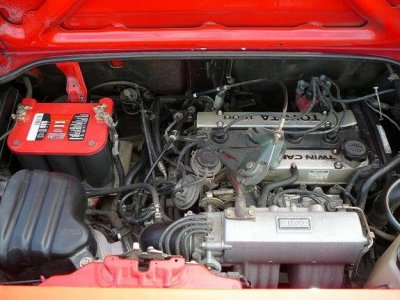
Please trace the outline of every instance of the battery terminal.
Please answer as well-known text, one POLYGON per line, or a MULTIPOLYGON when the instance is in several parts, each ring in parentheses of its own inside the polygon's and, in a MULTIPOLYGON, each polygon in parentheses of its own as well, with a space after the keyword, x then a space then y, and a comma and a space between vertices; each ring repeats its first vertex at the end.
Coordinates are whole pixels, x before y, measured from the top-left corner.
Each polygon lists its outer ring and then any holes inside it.
POLYGON ((110 130, 110 134, 109 134, 111 142, 112 142, 112 155, 115 156, 119 155, 119 147, 118 134, 116 130, 116 128, 117 124, 113 121, 112 117, 106 110, 107 106, 106 102, 102 104, 97 106, 92 107, 95 113, 95 117, 97 121, 102 121, 106 123, 110 130))
POLYGON ((27 112, 32 109, 32 106, 19 104, 17 108, 16 113, 11 115, 11 118, 17 121, 25 122, 27 118, 27 112))

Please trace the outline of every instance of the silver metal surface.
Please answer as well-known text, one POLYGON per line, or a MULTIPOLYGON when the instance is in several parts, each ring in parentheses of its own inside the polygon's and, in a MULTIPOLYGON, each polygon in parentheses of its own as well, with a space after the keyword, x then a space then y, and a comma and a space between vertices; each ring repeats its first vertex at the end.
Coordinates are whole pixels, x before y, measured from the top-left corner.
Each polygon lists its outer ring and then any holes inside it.
MULTIPOLYGON (((199 112, 197 115, 197 128, 212 128, 225 127, 232 121, 243 115, 248 114, 248 112, 223 112, 222 114, 218 114, 218 112, 199 112)), ((262 127, 267 128, 277 128, 280 119, 276 117, 267 116, 253 115, 246 118, 235 123, 231 128, 258 128, 262 127)), ((319 124, 324 117, 321 113, 310 113, 298 118, 300 119, 290 120, 286 119, 284 126, 284 129, 305 129, 312 128, 319 124)), ((338 113, 339 117, 339 121, 342 117, 342 113, 346 113, 344 119, 340 128, 345 128, 357 125, 355 117, 351 110, 346 110, 346 111, 338 113)), ((337 122, 336 118, 331 115, 327 121, 330 125, 326 127, 329 128, 335 126, 337 122)), ((286 114, 289 118, 301 114, 296 112, 290 113, 286 114)))
POLYGON ((340 184, 345 184, 356 169, 360 167, 368 165, 368 161, 360 162, 347 160, 341 153, 335 154, 330 150, 298 150, 290 149, 285 152, 279 164, 275 169, 271 169, 265 178, 265 181, 273 181, 282 179, 290 176, 290 167, 292 163, 296 164, 299 174, 299 178, 296 183, 325 185, 340 184), (338 169, 339 163, 341 167, 338 169))
POLYGON ((122 243, 123 242, 119 241, 113 243, 109 243, 104 235, 100 232, 96 230, 93 230, 94 235, 97 245, 97 257, 100 259, 104 259, 105 256, 112 255, 120 255, 124 253, 122 243))
MULTIPOLYGON (((344 211, 326 212, 321 205, 313 205, 307 208, 294 206, 282 208, 276 206, 255 209, 255 219, 237 219, 227 218, 225 212, 212 212, 206 214, 213 227, 213 234, 208 237, 207 241, 202 243, 201 248, 205 251, 212 251, 215 258, 225 265, 233 265, 235 270, 242 272, 248 278, 252 278, 256 286, 263 287, 275 287, 279 280, 279 264, 302 266, 302 268, 293 269, 293 282, 300 286, 307 285, 307 280, 298 278, 295 274, 303 274, 310 270, 306 265, 318 265, 320 270, 330 271, 329 264, 333 266, 332 274, 337 274, 331 282, 326 282, 325 276, 321 284, 328 286, 337 286, 338 278, 338 270, 343 270, 343 265, 356 263, 369 241, 364 233, 361 221, 357 213, 344 211), (260 269, 265 271, 265 276, 259 274, 260 269)), ((318 287, 318 280, 309 281, 318 287)))
POLYGON ((238 220, 221 217, 221 213, 208 213, 207 215, 213 223, 213 228, 222 228, 221 236, 215 235, 215 242, 220 242, 223 236, 223 244, 231 246, 231 250, 224 251, 223 257, 225 263, 240 263, 244 261, 264 263, 269 262, 290 264, 309 263, 354 263, 361 251, 367 243, 367 239, 364 234, 358 214, 354 212, 325 212, 320 205, 313 205, 308 208, 295 207, 281 208, 274 206, 267 208, 257 208, 255 219, 238 220))

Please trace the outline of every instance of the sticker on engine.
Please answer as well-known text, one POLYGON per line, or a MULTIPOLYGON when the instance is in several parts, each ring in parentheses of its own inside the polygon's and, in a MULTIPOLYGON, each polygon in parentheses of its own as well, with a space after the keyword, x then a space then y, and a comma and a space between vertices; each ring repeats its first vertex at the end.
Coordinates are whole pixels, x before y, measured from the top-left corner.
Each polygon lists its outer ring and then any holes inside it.
POLYGON ((328 170, 309 170, 308 172, 308 176, 309 180, 322 181, 324 181, 328 179, 330 171, 328 170))
POLYGON ((51 122, 50 114, 44 113, 36 113, 34 116, 33 121, 30 127, 27 137, 27 141, 38 141, 43 140, 50 126, 50 120, 51 122))
POLYGON ((89 119, 89 114, 85 114, 81 113, 83 114, 75 114, 71 121, 68 131, 68 140, 73 141, 83 141, 85 137, 88 125, 89 119))

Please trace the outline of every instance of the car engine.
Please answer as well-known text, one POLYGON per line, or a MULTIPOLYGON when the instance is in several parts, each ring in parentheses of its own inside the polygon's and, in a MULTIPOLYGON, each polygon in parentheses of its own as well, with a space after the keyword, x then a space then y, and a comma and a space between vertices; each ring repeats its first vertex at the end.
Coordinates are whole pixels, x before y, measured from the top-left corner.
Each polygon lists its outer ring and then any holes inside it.
POLYGON ((55 285, 177 287, 172 283, 184 279, 171 271, 174 263, 194 278, 191 287, 276 288, 346 288, 400 286, 400 269, 379 262, 380 258, 400 262, 392 242, 398 244, 400 191, 398 176, 400 162, 398 134, 400 82, 395 69, 376 62, 323 60, 317 65, 309 60, 190 60, 120 61, 117 69, 109 62, 66 62, 34 68, 1 87, 1 131, 0 176, 1 190, 0 213, 0 283, 8 284, 17 283, 55 285), (127 261, 135 261, 134 270, 121 281, 110 280, 128 266, 127 261), (179 279, 160 281, 158 268, 179 279), (391 274, 391 282, 378 274, 391 274), (145 270, 154 275, 143 280, 145 270))

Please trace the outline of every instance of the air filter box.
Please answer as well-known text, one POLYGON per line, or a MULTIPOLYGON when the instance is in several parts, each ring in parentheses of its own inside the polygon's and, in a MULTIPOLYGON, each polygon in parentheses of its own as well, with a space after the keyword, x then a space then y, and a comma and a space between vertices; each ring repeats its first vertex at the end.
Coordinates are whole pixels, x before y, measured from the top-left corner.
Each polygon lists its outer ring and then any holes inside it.
POLYGON ((80 182, 76 179, 68 175, 35 170, 36 171, 22 170, 12 176, 7 185, 4 193, 0 202, 0 269, 11 274, 18 274, 26 269, 41 269, 47 274, 62 273, 74 270, 71 258, 86 248, 92 255, 96 253, 96 244, 90 228, 84 223, 87 204, 85 191, 80 182))
POLYGON ((16 124, 8 138, 7 144, 11 151, 16 154, 23 168, 30 169, 35 169, 65 173, 73 176, 93 187, 103 187, 109 185, 113 180, 113 167, 111 155, 108 143, 108 126, 103 117, 112 114, 113 102, 110 98, 103 98, 97 103, 39 103, 31 98, 25 98, 19 106, 16 115, 16 124))

